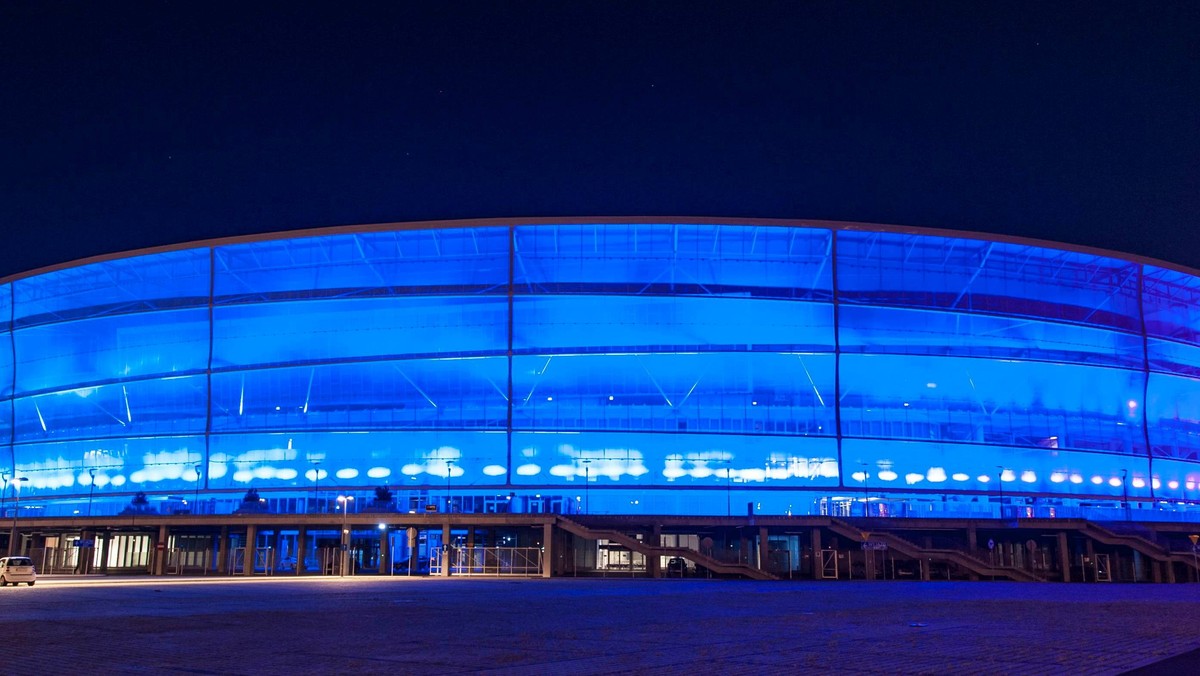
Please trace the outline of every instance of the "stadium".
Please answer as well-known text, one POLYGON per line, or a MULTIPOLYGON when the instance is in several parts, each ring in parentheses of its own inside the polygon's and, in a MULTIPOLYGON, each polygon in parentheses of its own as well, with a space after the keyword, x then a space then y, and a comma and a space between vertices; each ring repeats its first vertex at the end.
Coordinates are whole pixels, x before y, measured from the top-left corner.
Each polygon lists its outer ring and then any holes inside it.
POLYGON ((760 519, 818 517, 904 520, 1069 519, 1189 524, 1200 517, 1200 272, 1108 251, 983 234, 839 222, 688 218, 484 219, 352 226, 189 243, 84 260, 7 278, 0 287, 0 370, 3 518, 23 520, 52 525, 138 513, 175 516, 361 514, 375 504, 384 512, 422 515, 532 515, 760 519))

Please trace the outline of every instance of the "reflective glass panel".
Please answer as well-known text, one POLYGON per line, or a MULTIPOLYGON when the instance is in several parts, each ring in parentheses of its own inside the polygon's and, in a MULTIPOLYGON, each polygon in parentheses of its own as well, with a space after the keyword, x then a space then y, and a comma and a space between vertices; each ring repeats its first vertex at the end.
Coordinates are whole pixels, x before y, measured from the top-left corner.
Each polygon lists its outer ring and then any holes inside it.
POLYGON ((216 248, 215 296, 217 304, 309 297, 348 297, 382 295, 507 293, 508 267, 508 229, 500 227, 460 229, 392 230, 240 243, 216 248))
POLYGON ((953 309, 965 312, 1041 318, 1110 327, 1128 331, 1140 331, 1138 308, 1138 265, 1129 262, 1088 254, 1019 244, 897 233, 838 231, 838 299, 844 303, 887 306, 953 309))
POLYGON ((17 363, 17 394, 42 391, 52 391, 114 381, 143 378, 158 375, 180 375, 204 370, 208 359, 208 308, 198 308, 116 316, 52 324, 22 329, 15 332, 17 363))
POLYGON ((203 306, 208 304, 210 260, 207 247, 124 258, 67 268, 13 281, 14 313, 17 327, 68 320, 154 310, 203 306))
POLYGON ((831 297, 830 231, 821 229, 720 225, 606 224, 598 225, 528 226, 516 228, 514 284, 518 293, 554 293, 731 296, 827 300, 831 297))
POLYGON ((836 440, 830 438, 808 437, 631 433, 513 432, 514 482, 522 484, 570 484, 575 491, 621 485, 678 486, 682 487, 701 486, 725 490, 778 487, 836 486, 838 481, 836 440))
POLYGON ((203 433, 205 429, 206 378, 203 374, 153 380, 133 381, 78 388, 20 398, 15 401, 17 441, 38 441, 50 439, 95 438, 110 436, 147 436, 203 433))
POLYGON ((380 361, 219 373, 213 375, 213 429, 221 431, 336 429, 345 430, 468 428, 504 428, 507 416, 506 394, 507 362, 503 357, 480 358, 380 361))

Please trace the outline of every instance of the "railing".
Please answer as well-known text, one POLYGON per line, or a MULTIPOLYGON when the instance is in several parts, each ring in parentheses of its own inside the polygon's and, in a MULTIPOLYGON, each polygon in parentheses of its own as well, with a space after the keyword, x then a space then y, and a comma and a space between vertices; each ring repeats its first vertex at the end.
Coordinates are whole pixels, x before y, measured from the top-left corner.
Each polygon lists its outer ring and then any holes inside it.
POLYGON ((448 554, 449 574, 455 576, 517 576, 521 577, 540 576, 543 570, 543 549, 536 547, 436 547, 431 551, 430 574, 435 576, 443 574, 443 562, 448 554))

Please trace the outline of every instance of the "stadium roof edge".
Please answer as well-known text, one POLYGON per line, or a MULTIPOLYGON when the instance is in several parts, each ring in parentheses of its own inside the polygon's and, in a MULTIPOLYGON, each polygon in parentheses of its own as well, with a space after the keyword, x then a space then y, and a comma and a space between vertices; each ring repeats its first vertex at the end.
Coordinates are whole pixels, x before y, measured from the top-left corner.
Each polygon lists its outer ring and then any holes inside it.
POLYGON ((344 234, 402 230, 425 230, 479 227, 506 227, 512 225, 675 224, 758 226, 769 227, 808 227, 834 230, 876 232, 960 238, 1025 245, 1102 256, 1134 263, 1156 266, 1199 277, 1200 270, 1158 259, 1113 250, 1054 241, 984 232, 914 226, 833 220, 690 216, 643 216, 523 217, 484 218, 354 224, 312 227, 189 241, 97 255, 33 269, 0 278, 0 285, 58 271, 102 262, 167 252, 216 247, 242 243, 344 234))

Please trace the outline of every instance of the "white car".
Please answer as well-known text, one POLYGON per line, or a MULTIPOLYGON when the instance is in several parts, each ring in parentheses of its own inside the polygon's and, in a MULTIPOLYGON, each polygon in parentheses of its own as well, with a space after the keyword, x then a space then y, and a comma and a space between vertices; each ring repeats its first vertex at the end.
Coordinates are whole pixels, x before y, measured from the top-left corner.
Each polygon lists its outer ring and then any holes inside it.
POLYGON ((10 583, 16 585, 23 582, 30 586, 34 586, 36 579, 36 573, 33 562, 29 557, 15 556, 0 558, 0 586, 6 586, 10 583))

